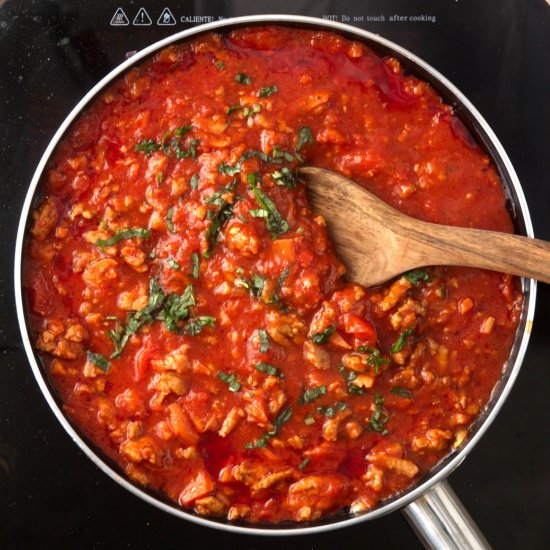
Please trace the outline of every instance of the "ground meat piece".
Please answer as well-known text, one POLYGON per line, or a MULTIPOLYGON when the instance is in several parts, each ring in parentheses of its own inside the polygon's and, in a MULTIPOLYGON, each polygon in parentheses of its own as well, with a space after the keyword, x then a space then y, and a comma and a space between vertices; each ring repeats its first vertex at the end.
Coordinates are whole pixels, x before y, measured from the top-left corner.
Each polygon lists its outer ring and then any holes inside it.
POLYGON ((56 224, 58 219, 58 213, 54 198, 50 197, 51 198, 46 199, 39 209, 33 213, 34 222, 30 232, 40 241, 44 241, 48 236, 53 228, 56 224))
POLYGON ((82 325, 73 320, 64 321, 52 319, 46 322, 45 328, 39 335, 36 342, 36 347, 40 350, 63 359, 75 359, 84 350, 84 342, 88 337, 87 332, 82 325))
POLYGON ((349 488, 349 482, 344 476, 325 474, 327 475, 306 475, 289 487, 287 498, 287 504, 293 512, 293 516, 296 521, 309 521, 317 519, 324 513, 328 511, 339 507, 341 503, 347 496, 349 488))
POLYGON ((320 346, 315 344, 308 340, 304 344, 304 355, 305 359, 311 363, 314 367, 320 370, 325 370, 329 369, 331 365, 330 360, 330 356, 328 352, 320 346))
POLYGON ((266 317, 267 323, 267 330, 270 337, 277 343, 286 347, 292 342, 296 344, 301 344, 304 340, 306 328, 304 321, 298 315, 293 313, 287 314, 283 314, 276 311, 269 311, 266 317))

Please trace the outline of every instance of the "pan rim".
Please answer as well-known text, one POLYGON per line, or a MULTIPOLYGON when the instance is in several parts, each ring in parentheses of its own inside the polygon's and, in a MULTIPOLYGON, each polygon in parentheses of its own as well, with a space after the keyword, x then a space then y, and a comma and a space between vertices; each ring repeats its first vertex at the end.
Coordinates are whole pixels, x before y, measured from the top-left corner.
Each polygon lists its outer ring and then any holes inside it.
POLYGON ((314 534, 354 525, 383 516, 412 502, 448 476, 467 456, 491 424, 503 405, 518 375, 526 350, 533 322, 536 293, 536 281, 522 278, 522 288, 527 305, 523 310, 522 318, 512 353, 516 355, 498 396, 495 401, 491 397, 486 414, 475 432, 461 449, 443 459, 444 465, 408 491, 382 504, 373 510, 357 516, 326 518, 327 523, 317 524, 261 524, 235 524, 197 515, 178 507, 159 500, 118 473, 93 450, 73 426, 61 409, 47 385, 44 374, 36 358, 27 328, 23 298, 22 271, 24 244, 29 215, 35 194, 49 159, 69 127, 99 93, 125 71, 166 46, 204 33, 260 23, 267 24, 291 24, 332 30, 367 41, 367 45, 372 42, 390 50, 426 72, 454 97, 458 99, 465 110, 480 126, 495 151, 491 156, 496 165, 505 172, 515 193, 515 205, 519 212, 527 236, 533 237, 533 227, 524 194, 512 164, 496 136, 486 121, 469 100, 445 77, 429 64, 399 45, 376 34, 347 24, 306 16, 278 14, 264 14, 230 18, 187 29, 153 43, 113 69, 85 94, 65 119, 54 135, 38 164, 28 189, 22 209, 16 239, 14 270, 15 296, 18 321, 26 354, 38 384, 49 406, 65 430, 82 451, 97 467, 131 493, 159 509, 197 524, 239 534, 283 536, 287 535, 314 534))

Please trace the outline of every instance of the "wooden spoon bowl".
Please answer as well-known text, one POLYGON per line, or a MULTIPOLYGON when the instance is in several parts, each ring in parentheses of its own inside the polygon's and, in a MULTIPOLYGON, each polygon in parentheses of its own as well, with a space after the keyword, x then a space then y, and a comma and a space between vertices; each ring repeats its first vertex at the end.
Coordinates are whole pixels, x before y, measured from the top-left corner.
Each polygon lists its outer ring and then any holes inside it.
POLYGON ((536 279, 550 284, 550 242, 492 231, 445 226, 418 220, 401 213, 348 178, 328 170, 314 167, 299 168, 298 174, 307 183, 311 207, 325 218, 330 235, 347 270, 347 277, 365 286, 375 286, 411 269, 435 265, 464 266, 482 268, 536 279))

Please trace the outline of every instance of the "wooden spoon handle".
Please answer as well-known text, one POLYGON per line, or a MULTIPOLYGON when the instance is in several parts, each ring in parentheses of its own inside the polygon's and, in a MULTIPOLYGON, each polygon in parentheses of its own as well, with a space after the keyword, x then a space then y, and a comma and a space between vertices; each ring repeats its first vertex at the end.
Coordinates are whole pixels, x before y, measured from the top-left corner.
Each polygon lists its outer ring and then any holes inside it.
POLYGON ((526 237, 484 230, 460 228, 421 222, 407 228, 408 234, 404 237, 415 242, 408 249, 414 257, 425 265, 437 258, 437 265, 457 265, 482 268, 536 279, 550 284, 550 242, 526 237))

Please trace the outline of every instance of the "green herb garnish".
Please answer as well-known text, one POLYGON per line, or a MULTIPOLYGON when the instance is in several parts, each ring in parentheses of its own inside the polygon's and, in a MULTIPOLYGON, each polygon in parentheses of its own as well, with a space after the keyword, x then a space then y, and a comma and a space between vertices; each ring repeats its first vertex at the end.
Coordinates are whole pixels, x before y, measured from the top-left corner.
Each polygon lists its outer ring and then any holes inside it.
POLYGON ((119 358, 129 338, 133 334, 144 324, 153 324, 155 317, 153 315, 161 309, 166 299, 166 296, 162 288, 154 277, 151 277, 149 284, 149 297, 147 305, 141 310, 130 312, 127 316, 126 323, 123 327, 118 321, 115 329, 107 331, 109 336, 113 342, 115 349, 110 358, 119 358))
POLYGON ((410 282, 414 286, 418 286, 421 281, 430 282, 431 280, 426 270, 413 270, 415 271, 410 271, 404 274, 405 279, 410 282))
POLYGON ((220 60, 215 60, 214 63, 215 67, 219 70, 221 71, 224 70, 225 66, 224 62, 220 60))
POLYGON ((96 245, 100 246, 102 248, 113 245, 117 243, 121 240, 135 238, 147 239, 151 236, 151 231, 147 229, 139 228, 135 228, 133 229, 123 229, 116 232, 115 235, 105 240, 99 239, 96 241, 96 245))
POLYGON ((354 384, 354 382, 357 377, 357 372, 346 369, 343 365, 339 367, 339 371, 344 377, 347 383, 347 390, 350 395, 362 395, 366 393, 365 390, 354 384))
POLYGON ((173 269, 176 270, 180 270, 181 268, 181 267, 176 261, 173 257, 170 256, 167 260, 167 264, 173 269))
POLYGON ((172 220, 174 209, 174 207, 170 207, 167 211, 165 219, 166 224, 167 228, 170 233, 176 233, 176 230, 172 220))
POLYGON ((237 73, 235 77, 235 80, 239 83, 247 85, 251 84, 252 80, 251 78, 243 73, 237 73))
POLYGON ((192 190, 196 190, 198 188, 199 178, 198 174, 193 174, 190 179, 190 186, 192 190))
POLYGON ((411 392, 404 388, 399 386, 395 386, 397 387, 393 387, 390 391, 390 393, 403 397, 408 398, 412 398, 412 396, 411 392))
POLYGON ((301 127, 299 131, 298 142, 294 151, 298 152, 304 145, 308 143, 313 144, 314 140, 311 129, 306 126, 305 127, 301 127))
POLYGON ((315 424, 315 419, 313 415, 311 413, 307 415, 304 420, 304 423, 309 426, 315 424))
POLYGON ((265 219, 267 228, 273 238, 288 232, 290 228, 288 222, 281 216, 276 207, 269 197, 260 190, 256 184, 256 175, 250 172, 247 176, 248 184, 252 189, 257 201, 261 208, 257 210, 251 210, 250 213, 255 217, 261 217, 265 219))
POLYGON ((258 97, 261 98, 268 97, 272 95, 277 92, 278 92, 278 86, 274 85, 272 86, 261 87, 259 91, 258 92, 258 97))
POLYGON ((414 330, 410 328, 402 332, 399 336, 395 343, 391 346, 391 353, 396 353, 400 352, 403 348, 406 342, 408 337, 413 334, 414 330))
POLYGON ((226 113, 228 115, 234 112, 235 111, 242 109, 244 107, 241 105, 232 105, 227 108, 226 113))
POLYGON ((263 275, 254 274, 249 278, 241 278, 237 280, 238 286, 241 286, 249 290, 250 294, 257 299, 261 298, 265 284, 266 279, 263 275))
POLYGON ((273 365, 269 363, 264 362, 260 362, 255 365, 255 367, 258 371, 269 375, 274 376, 281 378, 284 378, 284 375, 273 365))
POLYGON ((269 339, 268 335, 266 331, 262 329, 258 329, 258 334, 260 342, 259 352, 264 353, 269 349, 269 339))
POLYGON ((276 183, 278 185, 286 187, 288 189, 294 189, 296 186, 296 181, 291 171, 285 166, 280 169, 275 171, 271 173, 271 176, 276 183))
POLYGON ((190 315, 190 307, 195 306, 194 292, 193 285, 189 284, 180 297, 176 292, 164 297, 161 310, 155 313, 155 319, 163 321, 168 331, 172 332, 181 333, 180 322, 186 320, 190 315))
POLYGON ((387 435, 389 432, 385 427, 387 423, 390 419, 392 415, 385 413, 383 408, 384 404, 384 400, 383 395, 377 394, 375 398, 375 405, 376 407, 369 421, 367 428, 370 431, 375 431, 380 433, 383 435, 387 435))
POLYGON ((243 115, 246 117, 252 117, 256 114, 262 111, 260 110, 262 109, 260 104, 253 104, 252 106, 243 108, 243 115))
POLYGON ((238 381, 235 373, 228 374, 220 370, 217 374, 218 378, 219 378, 228 385, 231 392, 236 392, 240 389, 241 385, 238 381))
POLYGON ((110 363, 107 358, 102 355, 98 353, 94 353, 88 350, 86 352, 87 360, 101 370, 106 373, 110 370, 110 363))
POLYGON ((334 324, 330 324, 321 332, 314 333, 312 336, 312 340, 314 344, 322 344, 327 343, 330 338, 336 331, 336 328, 334 324))
POLYGON ((150 157, 153 152, 160 150, 161 146, 160 144, 156 143, 156 141, 152 139, 145 139, 135 144, 134 149, 137 152, 144 152, 146 157, 150 157))
POLYGON ((320 386, 317 386, 313 388, 306 390, 303 394, 299 399, 299 403, 303 405, 304 404, 312 402, 319 398, 321 396, 327 394, 327 387, 324 385, 320 386))
POLYGON ((284 424, 289 421, 292 416, 292 406, 288 405, 277 417, 274 422, 274 426, 273 429, 267 432, 260 438, 254 442, 250 442, 245 444, 245 448, 249 449, 256 448, 262 448, 266 446, 269 439, 277 435, 284 424))
POLYGON ((388 364, 391 362, 390 360, 381 356, 381 352, 377 348, 369 346, 360 346, 357 350, 367 355, 366 363, 374 370, 375 374, 378 374, 380 366, 388 364))
POLYGON ((303 460, 298 467, 300 470, 304 470, 308 464, 311 460, 312 459, 308 457, 303 460))
POLYGON ((232 192, 235 187, 237 182, 233 182, 215 193, 204 202, 218 207, 216 211, 209 210, 207 214, 207 218, 211 223, 206 230, 205 236, 208 244, 208 248, 203 254, 203 258, 209 258, 212 250, 217 240, 220 231, 223 224, 233 216, 233 204, 226 200, 225 195, 232 192))
POLYGON ((202 332, 203 328, 207 326, 212 328, 215 326, 216 318, 209 316, 200 316, 191 319, 186 323, 183 330, 186 335, 194 336, 202 332))
POLYGON ((224 175, 231 176, 231 177, 241 172, 241 167, 239 163, 233 166, 223 162, 218 165, 218 172, 224 175))
POLYGON ((342 401, 337 401, 334 406, 328 407, 322 407, 320 406, 316 408, 317 412, 324 415, 329 418, 334 418, 337 412, 345 410, 347 408, 347 404, 342 401))
POLYGON ((191 274, 195 279, 199 277, 200 267, 200 262, 199 255, 195 252, 191 253, 192 270, 191 274))

